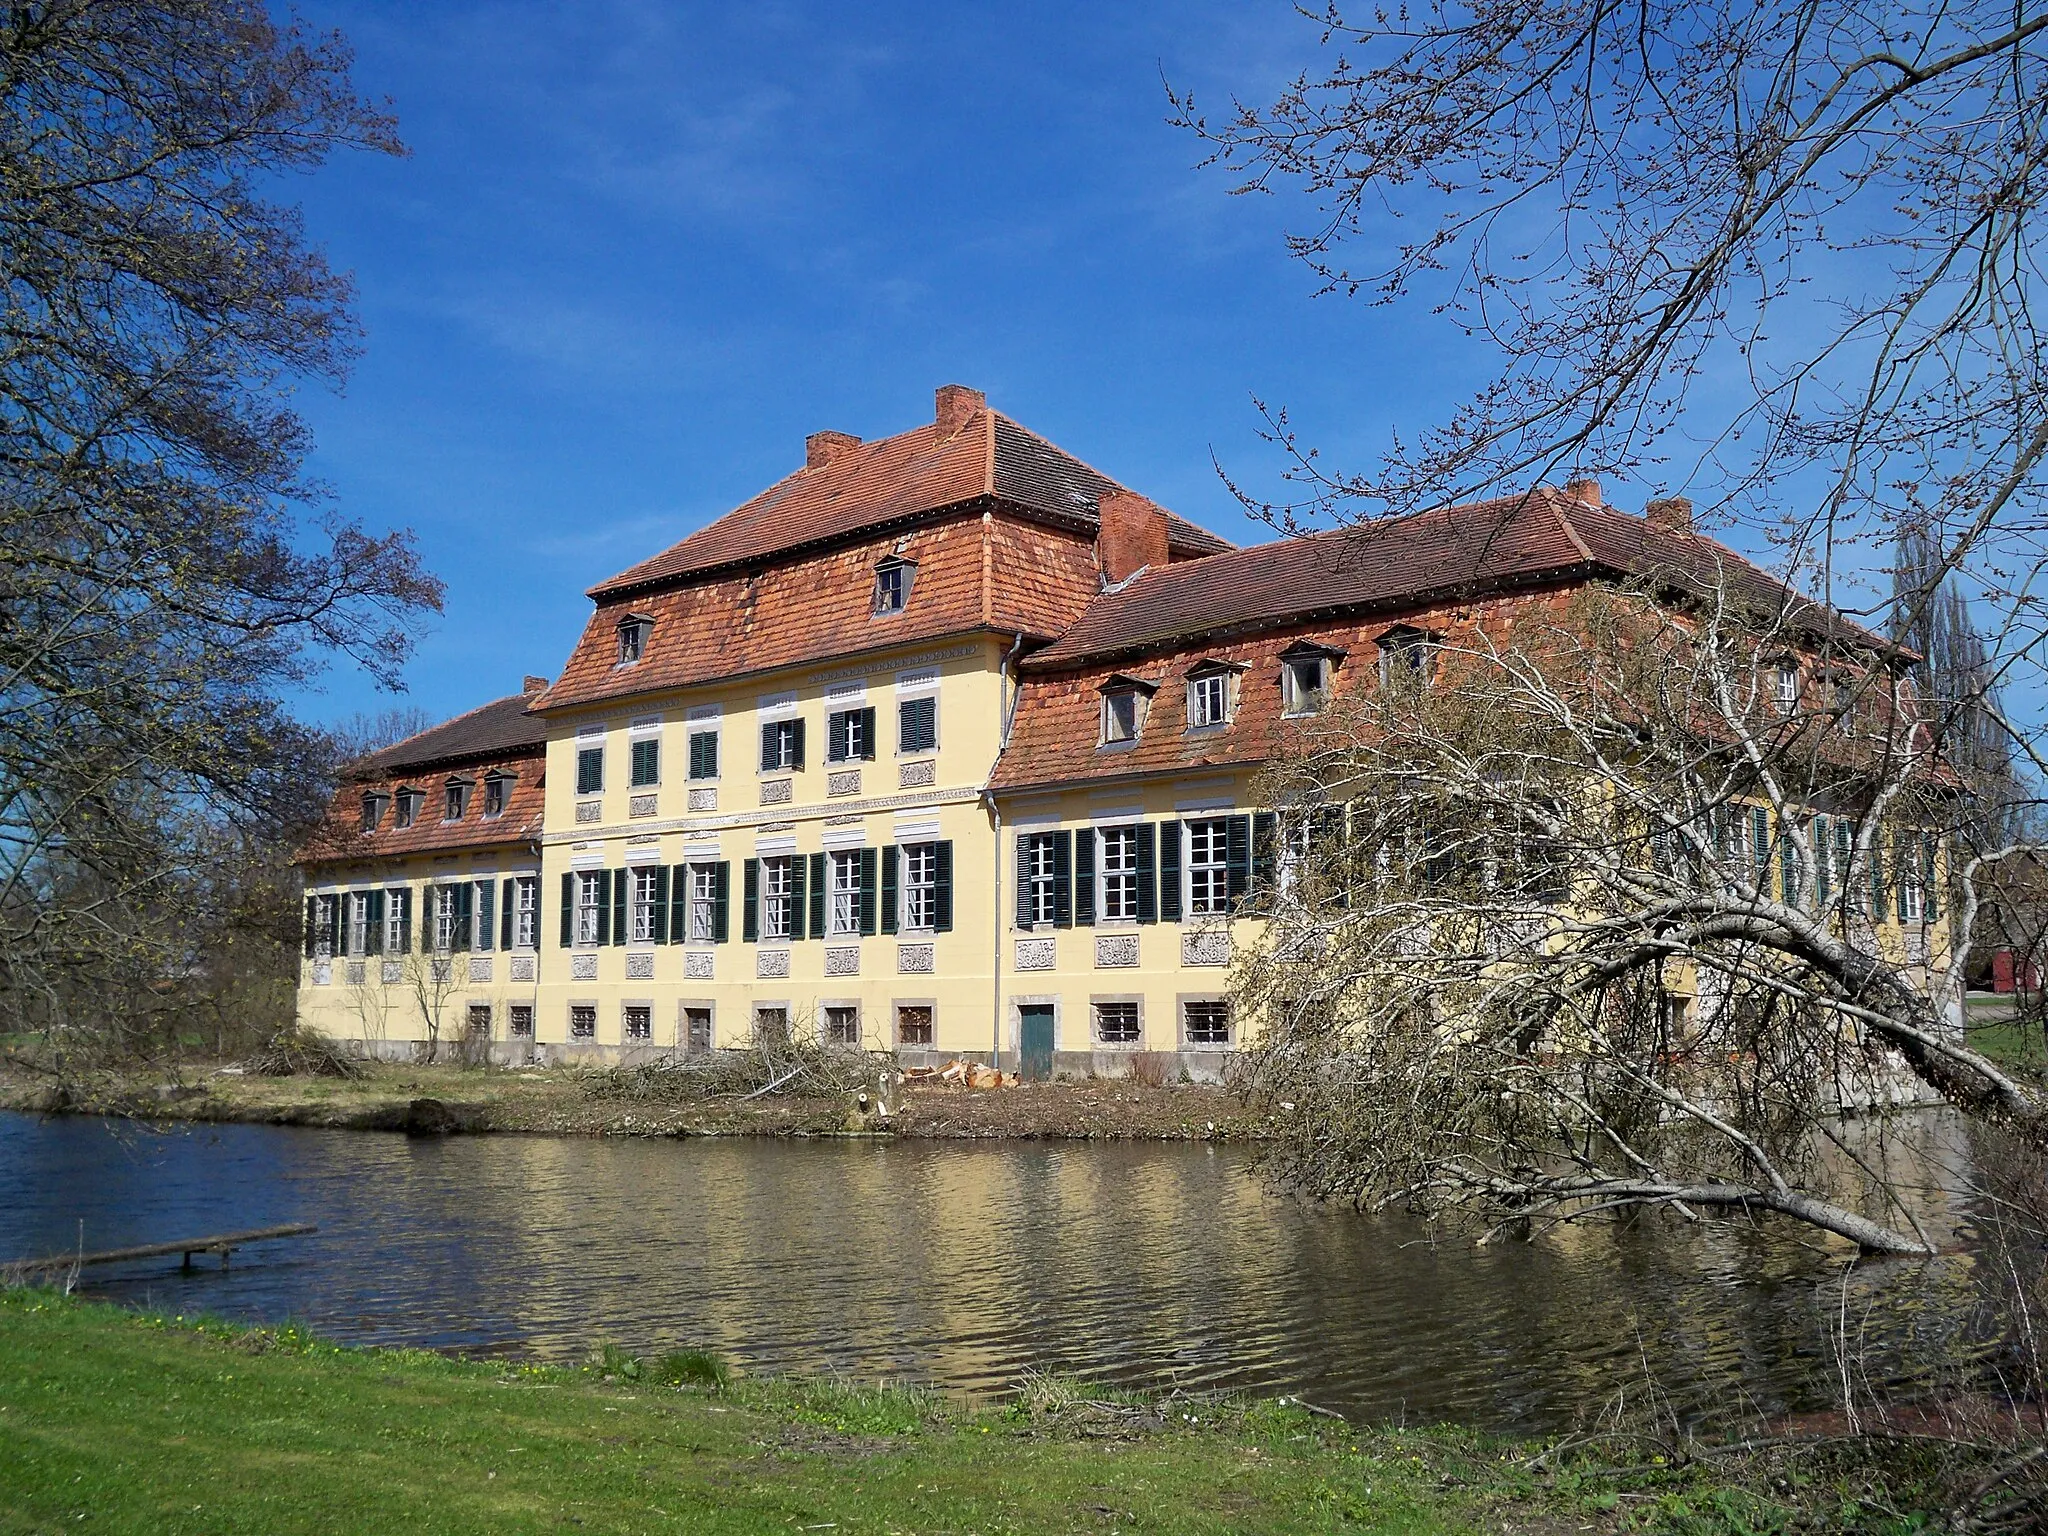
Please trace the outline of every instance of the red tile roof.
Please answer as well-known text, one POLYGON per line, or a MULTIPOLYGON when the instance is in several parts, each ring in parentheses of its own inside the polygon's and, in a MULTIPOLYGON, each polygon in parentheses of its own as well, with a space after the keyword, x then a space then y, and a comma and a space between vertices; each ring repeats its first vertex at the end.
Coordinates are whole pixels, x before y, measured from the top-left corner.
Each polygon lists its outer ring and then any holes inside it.
POLYGON ((471 762, 377 773, 345 783, 337 792, 322 823, 298 857, 301 864, 317 864, 530 843, 542 834, 545 753, 537 748, 527 753, 492 753, 471 762), (453 773, 474 781, 463 818, 457 821, 443 820, 446 781, 453 773), (503 812, 495 817, 484 817, 485 777, 493 771, 512 775, 503 812), (404 786, 425 792, 414 825, 402 828, 396 825, 395 791, 404 786), (378 827, 366 833, 361 826, 361 800, 370 791, 387 795, 378 827))
POLYGON ((357 777, 375 777, 406 768, 455 763, 470 759, 544 748, 547 737, 545 724, 526 710, 542 690, 537 687, 533 693, 505 697, 478 707, 369 755, 356 767, 357 777))
POLYGON ((1103 657, 1136 653, 1200 637, 1348 612, 1413 608, 1447 597, 1603 574, 1665 578, 1699 585, 1721 576, 1748 600, 1805 625, 1845 626, 1860 644, 1885 643, 1790 591, 1737 553, 1703 535, 1676 531, 1541 487, 1533 492, 1244 548, 1144 572, 1123 588, 1097 596, 1069 631, 1024 664, 1040 672, 1103 657))
MULTIPOLYGON (((824 462, 799 469, 680 543, 592 588, 588 594, 599 601, 809 549, 991 500, 1018 514, 1093 533, 1098 499, 1120 485, 999 413, 984 407, 969 414, 955 431, 933 422, 887 438, 840 450, 824 462)), ((1229 550, 1229 542, 1169 513, 1169 544, 1176 555, 1190 557, 1229 550)))

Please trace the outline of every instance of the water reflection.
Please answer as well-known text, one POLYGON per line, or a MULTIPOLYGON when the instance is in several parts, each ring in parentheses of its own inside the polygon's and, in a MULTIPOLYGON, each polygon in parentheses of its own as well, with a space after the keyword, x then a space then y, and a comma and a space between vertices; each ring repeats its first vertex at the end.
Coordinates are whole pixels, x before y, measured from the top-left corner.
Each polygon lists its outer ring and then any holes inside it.
MULTIPOLYGON (((120 1299, 255 1319, 298 1318, 343 1339, 569 1357, 606 1338, 639 1352, 709 1345, 751 1369, 907 1377, 971 1392, 1001 1391, 1034 1366, 1126 1383, 1285 1390, 1356 1413, 1537 1428, 1567 1423, 1655 1373, 1690 1412, 1749 1402, 1769 1410, 1827 1402, 1831 1372, 1814 1293, 1836 1261, 1816 1247, 1735 1229, 1595 1228, 1489 1249, 1430 1241, 1415 1224, 1302 1207, 1264 1192, 1233 1149, 1169 1145, 597 1141, 512 1137, 435 1140, 252 1126, 205 1127, 159 1135, 91 1120, 0 1115, 0 1257, 69 1246, 83 1217, 87 1245, 105 1246, 294 1220, 319 1222, 319 1236, 247 1251, 229 1269, 180 1274, 174 1261, 86 1274, 93 1291, 120 1299)), ((1858 1308, 1882 1331, 1896 1290, 1903 1328, 1922 1287, 1877 1277, 1859 1280, 1858 1308)))

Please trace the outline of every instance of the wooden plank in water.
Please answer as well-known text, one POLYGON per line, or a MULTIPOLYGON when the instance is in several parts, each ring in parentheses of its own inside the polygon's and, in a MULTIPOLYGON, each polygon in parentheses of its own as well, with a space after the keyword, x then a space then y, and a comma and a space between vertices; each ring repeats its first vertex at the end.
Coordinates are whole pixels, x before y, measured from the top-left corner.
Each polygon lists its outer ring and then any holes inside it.
POLYGON ((234 1248, 254 1242, 307 1234, 318 1231, 317 1224, 290 1224, 196 1238, 84 1253, 65 1253, 0 1265, 0 1269, 21 1272, 66 1268, 180 1254, 188 1261, 193 1253, 220 1252, 224 1256, 234 1248))

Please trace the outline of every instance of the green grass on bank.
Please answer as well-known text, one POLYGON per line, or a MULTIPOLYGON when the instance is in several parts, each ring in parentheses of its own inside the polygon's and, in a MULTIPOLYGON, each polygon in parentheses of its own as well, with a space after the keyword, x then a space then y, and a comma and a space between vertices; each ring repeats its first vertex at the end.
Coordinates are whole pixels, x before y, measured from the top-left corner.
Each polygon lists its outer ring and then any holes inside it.
POLYGON ((139 1315, 42 1292, 0 1292, 0 1532, 288 1533, 763 1532, 1278 1532, 1923 1530, 1890 1489, 1881 1503, 1851 1499, 1851 1481, 1827 1472, 1771 1469, 1750 1493, 1718 1462, 1714 1476, 1644 1462, 1622 1478, 1575 1471, 1572 1455, 1453 1432, 1358 1431, 1287 1405, 1137 1399, 1045 1382, 1010 1407, 977 1414, 924 1393, 833 1383, 731 1380, 709 1356, 640 1363, 612 1352, 607 1364, 585 1371, 452 1360, 423 1352, 340 1349, 292 1329, 262 1330, 139 1315))

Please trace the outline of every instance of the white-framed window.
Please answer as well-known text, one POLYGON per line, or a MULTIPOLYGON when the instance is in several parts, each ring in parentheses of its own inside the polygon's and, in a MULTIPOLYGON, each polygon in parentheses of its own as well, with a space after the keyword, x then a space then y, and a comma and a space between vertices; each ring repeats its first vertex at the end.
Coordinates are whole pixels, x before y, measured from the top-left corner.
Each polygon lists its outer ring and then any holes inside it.
POLYGON ((1033 835, 1024 840, 1023 856, 1026 862, 1025 878, 1028 882, 1028 899, 1022 919, 1025 926, 1054 923, 1056 914, 1055 893, 1055 839, 1052 833, 1033 835))
POLYGON ((1138 915, 1138 829, 1134 826, 1106 827, 1099 832, 1097 840, 1100 873, 1098 905, 1099 921, 1110 922, 1135 920, 1138 915))
POLYGON ((629 616, 618 624, 618 665, 626 665, 636 662, 644 656, 648 639, 651 633, 652 620, 641 616, 629 616))
POLYGON ((580 747, 577 753, 577 772, 576 791, 578 795, 601 793, 604 787, 604 749, 600 746, 580 747))
POLYGON ((688 940, 707 944, 715 939, 715 917, 717 865, 710 863, 696 863, 688 866, 688 940))
POLYGON ((575 926, 576 944, 590 947, 600 942, 600 926, 608 896, 609 872, 600 870, 578 872, 576 880, 576 911, 575 926))
POLYGON ((761 937, 765 940, 791 940, 795 935, 796 912, 793 897, 794 855, 764 858, 760 861, 761 901, 761 937))
POLYGON ((1136 1001, 1099 1001, 1092 1004, 1096 1034, 1099 1043, 1112 1045, 1126 1045, 1138 1043, 1141 1037, 1139 1005, 1136 1001))
POLYGON ((1192 1048, 1227 1048, 1231 1043, 1231 1020, 1229 1002, 1220 1000, 1187 1000, 1182 1005, 1183 1035, 1186 1045, 1192 1048))
POLYGON ((387 890, 385 894, 383 950, 386 955, 402 954, 408 946, 409 936, 407 932, 410 892, 402 888, 387 890))
POLYGON ((570 1006, 569 1034, 573 1040, 593 1040, 596 1033, 596 1005, 575 1004, 570 1006))
POLYGON ((629 888, 629 933, 631 942, 638 944, 652 943, 655 939, 658 889, 657 882, 658 866, 641 864, 630 871, 629 888))
POLYGON ((883 561, 876 569, 873 610, 878 615, 898 613, 904 609, 914 578, 916 568, 913 563, 898 559, 883 561))
POLYGON ((515 879, 513 886, 513 944, 515 948, 536 949, 538 940, 538 876, 527 876, 515 879))
POLYGON ((1140 689, 1126 687, 1107 690, 1102 697, 1101 739, 1105 745, 1132 741, 1138 737, 1143 724, 1144 702, 1140 689))
POLYGON ((1403 680, 1427 680, 1433 672, 1437 642, 1428 632, 1411 626, 1397 625, 1377 637, 1381 683, 1387 686, 1403 680))
POLYGON ((901 853, 902 900, 901 929, 908 931, 925 931, 935 927, 937 907, 938 844, 933 843, 905 844, 901 853))
POLYGON ((346 953, 351 956, 363 956, 368 953, 370 934, 370 913, 371 901, 368 893, 352 893, 347 897, 348 907, 348 919, 346 941, 346 953))
POLYGON ((1218 671, 1191 678, 1188 682, 1188 721, 1190 728, 1198 729, 1223 725, 1228 722, 1230 709, 1230 674, 1218 671))
POLYGON ((1228 818, 1217 817, 1188 821, 1187 826, 1187 847, 1188 911, 1195 916, 1225 914, 1229 908, 1228 883, 1228 818))
POLYGON ((1800 697, 1800 674, 1797 665, 1788 661, 1779 663, 1773 673, 1773 701, 1780 714, 1790 715, 1797 709, 1800 697))
POLYGON ((371 793, 366 793, 361 798, 361 831, 368 832, 375 830, 381 819, 383 800, 381 796, 371 793))
POLYGON ((823 1010, 826 1042, 830 1044, 858 1046, 861 1042, 860 1009, 853 1005, 827 1005, 823 1010))
POLYGON ((466 812, 471 785, 467 781, 457 780, 449 780, 445 787, 445 801, 444 820, 452 822, 461 820, 466 812))
POLYGON ((1296 656, 1284 661, 1282 671, 1283 708, 1286 715, 1299 716, 1318 713, 1323 709, 1327 695, 1329 660, 1322 656, 1296 656))
POLYGON ((313 918, 314 924, 313 957, 317 959, 331 959, 333 955, 333 940, 337 925, 336 916, 338 897, 333 895, 322 895, 314 897, 313 918))
POLYGON ((482 815, 486 818, 501 817, 506 808, 511 780, 508 775, 494 774, 486 777, 484 799, 482 815))
POLYGON ((828 760, 834 762, 870 760, 875 756, 874 731, 875 710, 871 707, 861 707, 833 712, 828 715, 828 760))
POLYGON ((622 1009, 622 1036, 629 1041, 649 1041, 652 1034, 652 1009, 650 1005, 640 1004, 625 1004, 622 1009))
POLYGON ((458 892, 454 886, 442 885, 433 888, 433 925, 434 945, 437 952, 448 953, 454 948, 458 911, 458 892))
POLYGON ((860 856, 859 851, 833 851, 828 858, 829 881, 828 932, 834 936, 857 935, 859 930, 860 880, 860 856))
POLYGON ((409 828, 414 824, 420 804, 425 797, 422 792, 409 788, 402 788, 397 792, 395 822, 398 828, 409 828))
POLYGON ((765 722, 762 726, 761 770, 765 772, 793 771, 801 769, 803 753, 803 723, 799 718, 765 722))

